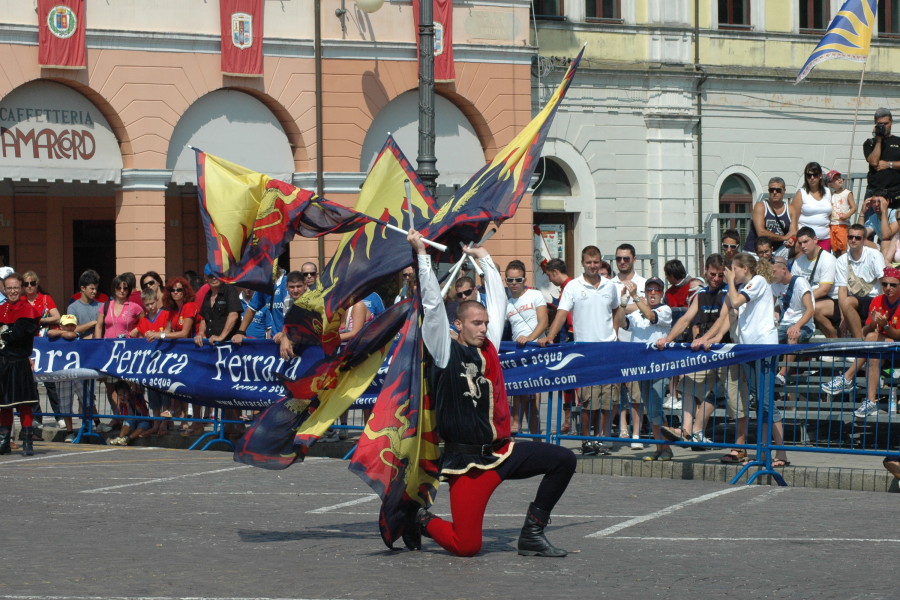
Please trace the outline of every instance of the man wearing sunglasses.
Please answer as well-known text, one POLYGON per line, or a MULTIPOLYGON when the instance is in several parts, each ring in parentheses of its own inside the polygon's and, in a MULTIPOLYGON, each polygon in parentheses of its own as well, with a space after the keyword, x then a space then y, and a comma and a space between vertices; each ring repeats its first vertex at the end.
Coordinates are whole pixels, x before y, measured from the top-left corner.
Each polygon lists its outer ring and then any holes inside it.
MULTIPOLYGON (((875 298, 871 303, 868 318, 862 331, 865 342, 886 342, 895 343, 900 340, 900 286, 900 270, 893 267, 886 267, 881 278, 881 286, 884 293, 875 298)), ((836 395, 846 392, 853 392, 856 387, 855 378, 859 369, 867 362, 866 399, 859 404, 854 412, 855 417, 863 419, 879 413, 878 399, 879 377, 881 370, 881 360, 877 358, 856 358, 843 375, 838 375, 832 380, 822 384, 821 388, 827 395, 836 395)))
POLYGON ((784 180, 779 177, 772 177, 768 184, 768 198, 756 203, 753 207, 751 225, 744 246, 744 251, 752 253, 756 252, 756 240, 760 237, 766 237, 771 240, 773 253, 779 251, 783 246, 789 248, 794 245, 797 226, 792 220, 788 206, 784 200, 786 188, 784 180))
POLYGON ((881 294, 880 278, 886 265, 883 255, 877 250, 865 245, 866 227, 860 224, 853 224, 848 230, 848 251, 837 259, 835 283, 838 293, 838 301, 841 314, 854 338, 863 339, 862 322, 867 318, 872 300, 881 294))

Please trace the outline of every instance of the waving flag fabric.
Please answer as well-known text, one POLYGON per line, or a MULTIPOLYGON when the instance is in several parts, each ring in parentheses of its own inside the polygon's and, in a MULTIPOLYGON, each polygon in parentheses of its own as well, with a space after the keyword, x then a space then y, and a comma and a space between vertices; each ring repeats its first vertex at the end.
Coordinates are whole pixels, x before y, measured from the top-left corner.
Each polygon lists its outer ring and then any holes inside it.
MULTIPOLYGON (((371 293, 389 278, 413 263, 413 254, 404 234, 387 229, 374 221, 343 236, 335 253, 320 275, 318 286, 304 293, 291 309, 291 321, 300 336, 311 342, 320 341, 328 350, 337 347, 338 330, 344 310, 371 293)), ((404 181, 409 180, 412 205, 417 227, 421 227, 429 220, 436 210, 434 201, 393 138, 389 136, 373 165, 362 187, 355 209, 378 220, 390 223, 405 230, 409 229, 404 181)))
POLYGON ((390 364, 382 389, 377 398, 372 414, 359 441, 349 468, 358 475, 379 494, 382 500, 379 522, 382 539, 389 548, 402 535, 405 516, 423 506, 431 506, 437 489, 439 472, 438 460, 440 455, 432 405, 423 381, 422 346, 419 314, 421 301, 417 293, 413 299, 414 307, 410 318, 400 332, 400 340, 392 353, 390 364))
POLYGON ((452 261, 458 258, 460 253, 459 243, 479 242, 491 221, 499 223, 513 216, 529 184, 557 109, 569 88, 584 52, 584 48, 571 63, 561 83, 542 110, 508 145, 498 152, 493 161, 484 167, 456 192, 451 200, 446 203, 422 232, 428 238, 448 245, 448 255, 441 260, 452 261))
POLYGON ((270 406, 257 418, 238 443, 234 453, 234 461, 269 469, 283 469, 306 456, 309 449, 370 385, 384 362, 397 332, 410 320, 415 321, 415 307, 410 299, 393 306, 365 325, 358 335, 337 355, 327 357, 304 371, 304 376, 297 380, 283 382, 290 394, 270 406))
POLYGON ((817 46, 799 72, 795 84, 801 81, 821 62, 832 59, 842 59, 860 62, 865 62, 868 56, 873 30, 876 25, 877 0, 847 0, 834 18, 817 46))
POLYGON ((320 198, 310 191, 295 187, 196 149, 200 211, 206 236, 208 261, 223 281, 271 293, 273 264, 295 234, 313 238, 328 233, 353 230, 368 222, 368 218, 358 212, 320 198))

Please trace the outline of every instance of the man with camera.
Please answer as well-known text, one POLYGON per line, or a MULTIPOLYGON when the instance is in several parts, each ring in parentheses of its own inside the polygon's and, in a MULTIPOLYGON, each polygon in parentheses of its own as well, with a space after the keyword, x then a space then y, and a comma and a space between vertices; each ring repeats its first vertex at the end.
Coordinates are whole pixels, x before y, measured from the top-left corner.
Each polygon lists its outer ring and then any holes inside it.
POLYGON ((873 137, 864 142, 863 149, 869 168, 867 179, 866 198, 870 197, 874 189, 884 189, 892 207, 900 195, 900 137, 891 135, 892 121, 891 112, 885 108, 878 108, 875 112, 874 118, 875 124, 873 131, 873 137))

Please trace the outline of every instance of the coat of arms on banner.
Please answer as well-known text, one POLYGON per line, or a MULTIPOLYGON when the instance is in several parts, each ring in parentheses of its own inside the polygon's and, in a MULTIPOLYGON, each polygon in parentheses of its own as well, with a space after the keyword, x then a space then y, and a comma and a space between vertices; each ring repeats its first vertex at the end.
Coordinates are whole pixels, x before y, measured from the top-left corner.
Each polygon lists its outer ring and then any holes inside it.
POLYGON ((232 44, 239 49, 244 49, 249 48, 253 45, 252 24, 252 15, 245 13, 233 13, 231 17, 232 31, 232 44))
POLYGON ((434 22, 434 55, 439 56, 443 54, 444 48, 444 25, 439 22, 434 22))
POLYGON ((77 28, 77 21, 75 13, 69 7, 62 5, 57 5, 50 9, 47 18, 47 22, 48 28, 52 34, 58 38, 63 39, 71 37, 75 32, 77 28))

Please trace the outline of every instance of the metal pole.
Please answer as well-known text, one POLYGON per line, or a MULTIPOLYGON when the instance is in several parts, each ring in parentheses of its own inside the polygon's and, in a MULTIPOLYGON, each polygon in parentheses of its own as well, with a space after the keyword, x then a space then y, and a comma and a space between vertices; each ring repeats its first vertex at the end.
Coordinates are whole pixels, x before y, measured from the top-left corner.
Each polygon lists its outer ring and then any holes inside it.
POLYGON ((419 6, 419 128, 417 166, 417 173, 432 196, 436 198, 436 180, 439 174, 436 168, 435 143, 434 84, 434 39, 433 0, 421 0, 419 6))

